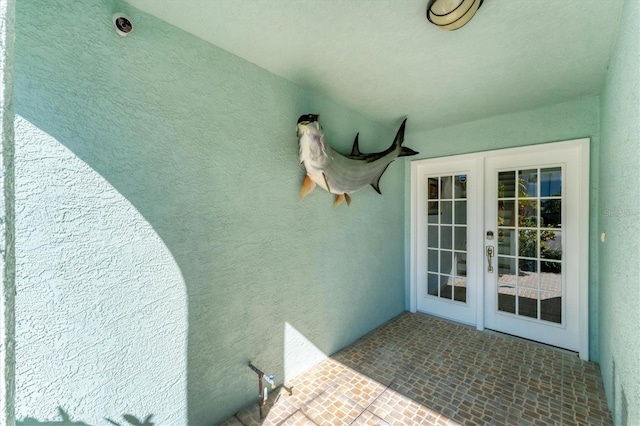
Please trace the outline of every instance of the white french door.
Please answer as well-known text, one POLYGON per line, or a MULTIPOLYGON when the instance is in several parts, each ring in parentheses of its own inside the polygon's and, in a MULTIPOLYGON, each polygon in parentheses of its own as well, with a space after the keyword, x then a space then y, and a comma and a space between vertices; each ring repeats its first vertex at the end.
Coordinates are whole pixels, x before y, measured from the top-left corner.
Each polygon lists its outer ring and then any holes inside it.
POLYGON ((588 359, 588 164, 589 140, 583 139, 528 147, 412 162, 412 233, 411 310, 424 312, 475 326, 479 329, 487 328, 579 352, 582 358, 588 359))
POLYGON ((475 325, 477 321, 478 280, 483 276, 478 272, 482 262, 482 242, 480 232, 482 212, 480 195, 480 160, 468 157, 458 157, 454 162, 449 158, 430 160, 415 163, 416 167, 415 192, 420 195, 415 198, 416 222, 416 235, 419 240, 416 246, 416 280, 418 287, 416 302, 417 310, 461 322, 475 325))

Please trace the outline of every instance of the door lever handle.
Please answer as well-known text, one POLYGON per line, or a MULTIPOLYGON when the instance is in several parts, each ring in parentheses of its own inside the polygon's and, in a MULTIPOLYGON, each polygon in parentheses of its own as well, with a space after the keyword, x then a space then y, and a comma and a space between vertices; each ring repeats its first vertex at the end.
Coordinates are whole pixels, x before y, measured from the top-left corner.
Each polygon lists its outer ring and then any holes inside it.
POLYGON ((488 262, 488 266, 487 271, 489 273, 493 273, 492 258, 494 255, 494 247, 492 246, 486 246, 486 254, 488 262))

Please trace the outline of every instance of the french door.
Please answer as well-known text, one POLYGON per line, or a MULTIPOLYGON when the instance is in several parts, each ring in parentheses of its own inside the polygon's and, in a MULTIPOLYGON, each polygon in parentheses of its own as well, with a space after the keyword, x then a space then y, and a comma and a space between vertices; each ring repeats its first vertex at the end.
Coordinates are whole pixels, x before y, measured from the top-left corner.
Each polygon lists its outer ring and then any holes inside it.
POLYGON ((479 329, 488 328, 578 352, 584 360, 588 358, 588 277, 588 139, 437 159, 412 161, 412 273, 411 310, 424 312, 475 326, 479 329))

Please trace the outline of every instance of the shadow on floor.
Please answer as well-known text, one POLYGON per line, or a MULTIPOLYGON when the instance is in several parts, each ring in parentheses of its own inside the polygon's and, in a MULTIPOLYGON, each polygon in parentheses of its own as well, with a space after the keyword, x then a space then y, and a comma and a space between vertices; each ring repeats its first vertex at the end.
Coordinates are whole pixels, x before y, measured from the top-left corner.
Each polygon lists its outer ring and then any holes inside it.
POLYGON ((260 419, 256 403, 222 424, 226 426, 236 425, 434 425, 471 424, 494 425, 514 424, 527 425, 611 425, 611 417, 607 407, 598 365, 580 360, 576 354, 493 332, 484 332, 425 315, 405 312, 287 383, 293 390, 292 396, 282 390, 274 396, 271 410, 264 419, 260 419))

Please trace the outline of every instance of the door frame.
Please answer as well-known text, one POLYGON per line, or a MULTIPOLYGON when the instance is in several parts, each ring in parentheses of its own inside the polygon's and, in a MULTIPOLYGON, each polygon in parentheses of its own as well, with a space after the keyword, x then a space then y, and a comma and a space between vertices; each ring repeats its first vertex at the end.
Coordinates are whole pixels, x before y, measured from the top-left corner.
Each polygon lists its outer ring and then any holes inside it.
MULTIPOLYGON (((485 159, 490 156, 518 155, 536 152, 542 148, 549 151, 572 148, 577 150, 580 172, 579 181, 577 185, 579 193, 579 232, 578 236, 580 249, 579 256, 578 279, 580 284, 578 297, 579 339, 579 357, 584 360, 589 360, 589 188, 590 138, 584 138, 571 140, 496 150, 442 157, 414 160, 410 162, 410 269, 409 273, 410 283, 410 312, 415 313, 417 309, 417 295, 418 281, 417 266, 419 262, 417 258, 418 242, 418 178, 430 165, 450 162, 474 160, 478 162, 479 199, 484 201, 485 159)), ((480 268, 473 272, 474 280, 477 284, 476 316, 477 320, 475 326, 477 330, 484 330, 484 316, 485 294, 484 268, 480 268)), ((478 216, 475 220, 478 231, 484 233, 484 209, 478 209, 478 216)), ((484 238, 477 238, 474 248, 479 254, 484 252, 484 238)))

